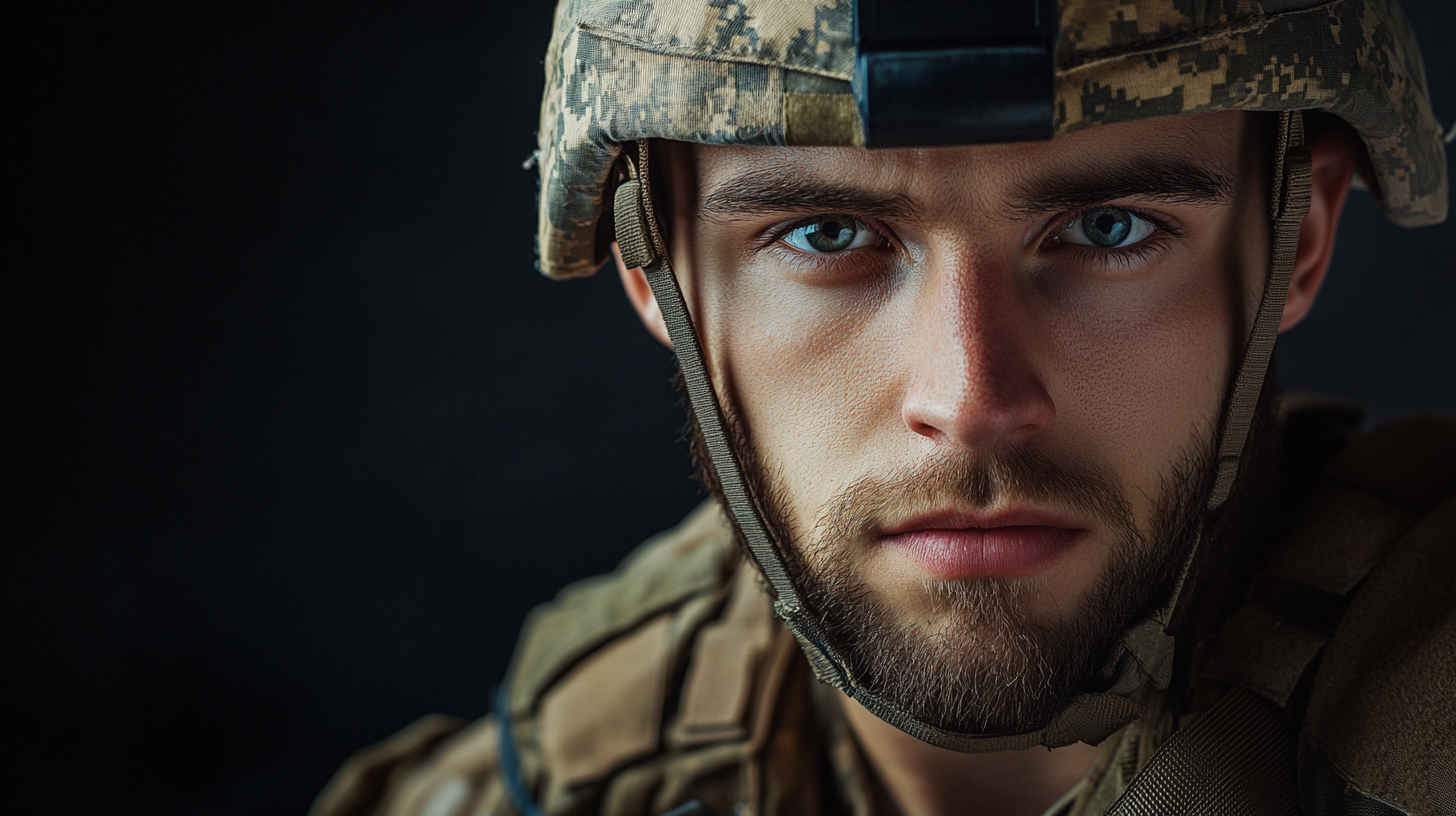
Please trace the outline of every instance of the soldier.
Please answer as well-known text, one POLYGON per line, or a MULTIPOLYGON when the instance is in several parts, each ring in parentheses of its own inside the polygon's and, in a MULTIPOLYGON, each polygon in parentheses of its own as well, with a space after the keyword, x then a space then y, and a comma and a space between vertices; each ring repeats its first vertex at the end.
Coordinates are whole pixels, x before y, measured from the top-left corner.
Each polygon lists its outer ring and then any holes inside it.
POLYGON ((351 759, 315 804, 315 815, 410 814, 1421 814, 1456 813, 1456 422, 1413 417, 1359 437, 1357 409, 1280 396, 1269 365, 1276 334, 1307 314, 1328 268, 1343 197, 1357 178, 1396 223, 1417 227, 1446 217, 1446 163, 1415 40, 1394 0, 1014 0, 969 6, 940 0, 562 0, 549 50, 540 135, 540 270, 554 279, 590 275, 610 257, 647 329, 677 353, 697 430, 695 456, 714 500, 637 551, 613 575, 576 584, 531 615, 491 716, 472 725, 431 717, 351 759))

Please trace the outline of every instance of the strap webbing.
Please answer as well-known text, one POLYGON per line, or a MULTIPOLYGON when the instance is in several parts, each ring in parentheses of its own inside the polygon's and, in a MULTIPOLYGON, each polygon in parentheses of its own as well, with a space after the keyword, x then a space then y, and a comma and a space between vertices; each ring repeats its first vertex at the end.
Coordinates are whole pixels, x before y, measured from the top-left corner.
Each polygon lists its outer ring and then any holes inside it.
MULTIPOLYGON (((709 453, 731 511, 774 590, 777 601, 798 604, 797 594, 767 534, 761 514, 746 485, 738 457, 728 441, 722 408, 709 378, 703 353, 685 299, 670 263, 652 207, 647 141, 639 142, 638 198, 643 209, 650 242, 651 260, 642 267, 663 317, 686 383, 690 403, 705 438, 709 453)), ((624 238, 619 232, 619 246, 632 242, 631 237, 624 238)))
POLYGON ((1220 439, 1216 479, 1208 504, 1209 509, 1217 510, 1225 503, 1234 482, 1275 344, 1287 297, 1302 221, 1309 211, 1311 190, 1311 156, 1304 144, 1303 118, 1299 111, 1280 113, 1271 198, 1273 228, 1269 274, 1242 361, 1231 392, 1220 439))
POLYGON ((642 268, 665 322, 685 382, 689 400, 730 511, 775 595, 774 612, 797 636, 819 679, 849 691, 844 662, 833 650, 817 621, 808 614, 767 531, 761 512, 746 483, 738 457, 727 436, 723 411, 710 379, 699 339, 683 294, 668 257, 654 212, 650 186, 649 146, 647 140, 637 142, 638 168, 627 158, 629 178, 619 189, 615 198, 615 223, 619 248, 627 268, 642 268))

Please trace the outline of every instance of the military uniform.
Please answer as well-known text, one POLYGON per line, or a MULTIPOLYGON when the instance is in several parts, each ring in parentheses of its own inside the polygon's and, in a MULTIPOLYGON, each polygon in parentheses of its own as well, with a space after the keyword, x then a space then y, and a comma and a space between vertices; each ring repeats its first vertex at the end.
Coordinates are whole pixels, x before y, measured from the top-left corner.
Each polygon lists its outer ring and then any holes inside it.
MULTIPOLYGON (((511 753, 522 792, 545 813, 656 816, 687 806, 683 813, 871 815, 877 811, 867 771, 834 692, 815 680, 791 633, 773 618, 761 578, 739 553, 719 506, 711 502, 631 554, 614 574, 577 583, 534 612, 525 627, 498 713, 471 725, 430 717, 350 760, 315 805, 314 816, 520 815, 501 757, 511 753), (502 714, 510 721, 511 739, 503 743, 502 714)), ((1296 802, 1305 814, 1456 814, 1456 597, 1448 583, 1456 571, 1456 419, 1422 416, 1393 423, 1354 442, 1332 457, 1303 500, 1293 530, 1278 543, 1250 541, 1268 556, 1237 605, 1205 629, 1215 634, 1195 646, 1197 673, 1148 702, 1147 714, 1107 739, 1087 776, 1048 813, 1070 816, 1107 813, 1160 749, 1182 743, 1187 772, 1205 780, 1265 778, 1254 804, 1237 783, 1214 789, 1209 800, 1183 802, 1178 812, 1276 813, 1278 801, 1296 802), (1228 700, 1229 689, 1254 694, 1272 731, 1255 756, 1238 755, 1238 745, 1260 723, 1210 733, 1194 728, 1212 707, 1228 700)), ((1292 413, 1286 424, 1287 474, 1305 471, 1350 431, 1348 412, 1329 408, 1292 413)), ((1148 813, 1125 801, 1119 813, 1148 813)))
POLYGON ((1410 227, 1443 221, 1447 209, 1446 153, 1428 100, 1419 48, 1395 0, 1031 0, 1016 40, 976 39, 977 15, 954 21, 967 40, 948 44, 933 18, 892 35, 894 54, 876 52, 875 0, 561 0, 547 58, 540 132, 539 270, 560 280, 593 273, 615 238, 623 265, 645 276, 672 342, 723 505, 703 506, 677 529, 645 544, 613 575, 572 586, 530 618, 492 716, 472 725, 432 717, 352 759, 316 803, 315 816, 490 814, 875 814, 876 791, 841 708, 842 693, 900 731, 943 749, 980 753, 1085 742, 1101 746, 1091 770, 1049 812, 1057 814, 1456 814, 1456 592, 1456 420, 1427 417, 1394 423, 1352 443, 1358 423, 1348 410, 1291 403, 1280 428, 1285 452, 1274 513, 1222 514, 1247 453, 1311 195, 1311 155, 1304 145, 1304 112, 1340 117, 1360 139, 1363 180, 1391 221, 1410 227), (966 65, 994 66, 1012 58, 1020 73, 961 106, 935 145, 1005 141, 1007 117, 1043 116, 1013 138, 1052 138, 1107 123, 1227 110, 1277 113, 1271 184, 1269 264, 1262 297, 1227 396, 1206 508, 1212 518, 1255 522, 1218 533, 1230 549, 1214 558, 1210 525, 1182 562, 1173 591, 1123 630, 1102 667, 1043 728, 1019 734, 959 734, 919 720, 857 678, 788 573, 744 473, 653 208, 650 139, 742 145, 920 146, 907 123, 940 111, 876 106, 903 83, 923 99, 952 101, 966 65), (918 69, 877 74, 867 66, 884 56, 918 69), (1203 560, 1217 565, 1207 583, 1183 580, 1203 560), (748 553, 735 546, 730 516, 748 553))

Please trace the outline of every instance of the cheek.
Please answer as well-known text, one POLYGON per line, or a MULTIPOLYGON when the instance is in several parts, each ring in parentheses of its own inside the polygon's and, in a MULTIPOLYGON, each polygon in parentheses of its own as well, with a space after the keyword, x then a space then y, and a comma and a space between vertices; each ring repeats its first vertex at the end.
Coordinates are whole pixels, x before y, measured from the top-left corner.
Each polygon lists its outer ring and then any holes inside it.
POLYGON ((1062 437, 1088 440, 1122 476, 1126 493, 1142 519, 1166 486, 1164 479, 1179 453, 1194 454, 1189 446, 1212 435, 1228 379, 1239 295, 1226 282, 1236 279, 1237 258, 1215 251, 1169 259, 1151 280, 1124 283, 1088 297, 1082 308, 1063 310, 1052 336, 1060 372, 1051 382, 1062 437))
POLYGON ((838 490, 874 466, 877 447, 867 444, 870 437, 900 422, 895 372, 903 368, 900 351, 904 317, 873 294, 850 297, 746 274, 725 278, 703 305, 711 316, 706 334, 713 350, 715 378, 753 433, 753 442, 761 458, 786 487, 796 527, 838 490))

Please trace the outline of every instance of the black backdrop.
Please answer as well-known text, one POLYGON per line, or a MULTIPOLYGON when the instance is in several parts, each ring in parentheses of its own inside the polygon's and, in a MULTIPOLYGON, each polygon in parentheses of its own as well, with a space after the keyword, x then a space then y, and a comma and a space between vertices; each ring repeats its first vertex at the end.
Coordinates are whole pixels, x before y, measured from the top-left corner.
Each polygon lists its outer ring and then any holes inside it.
MULTIPOLYGON (((299 813, 341 759, 428 711, 481 716, 524 613, 568 581, 608 569, 636 542, 680 518, 698 499, 680 442, 669 355, 642 333, 612 278, 553 285, 532 271, 534 177, 520 168, 533 139, 551 4, 547 3, 314 3, 302 8, 231 2, 180 4, 6 4, 4 13, 4 514, 0 804, 8 813, 299 813)), ((1455 411, 1452 224, 1409 233, 1386 224, 1364 196, 1355 196, 1345 221, 1340 258, 1314 316, 1281 344, 1286 383, 1366 400, 1378 420, 1416 409, 1455 411)), ((1422 0, 1408 9, 1425 40, 1438 116, 1456 118, 1456 72, 1447 52, 1456 3, 1422 0)))

